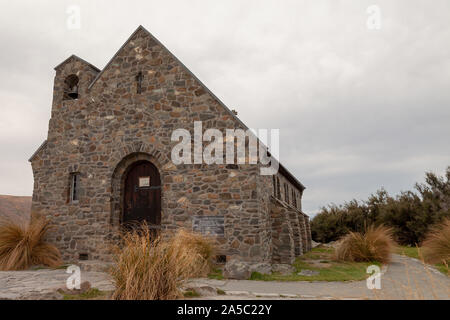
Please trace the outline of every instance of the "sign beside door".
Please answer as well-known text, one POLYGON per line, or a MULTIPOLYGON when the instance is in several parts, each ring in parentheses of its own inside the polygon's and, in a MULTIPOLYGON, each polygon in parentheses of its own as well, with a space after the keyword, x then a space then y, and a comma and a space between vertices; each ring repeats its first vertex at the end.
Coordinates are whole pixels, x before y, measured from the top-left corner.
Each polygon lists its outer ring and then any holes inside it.
POLYGON ((200 233, 204 235, 209 235, 223 237, 224 235, 224 216, 193 216, 193 231, 200 233))

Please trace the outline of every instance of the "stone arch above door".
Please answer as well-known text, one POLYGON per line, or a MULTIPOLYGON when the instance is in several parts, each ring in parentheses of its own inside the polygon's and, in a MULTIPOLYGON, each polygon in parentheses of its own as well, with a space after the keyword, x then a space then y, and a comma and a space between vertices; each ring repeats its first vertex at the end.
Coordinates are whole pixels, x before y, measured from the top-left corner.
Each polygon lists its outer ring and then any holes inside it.
POLYGON ((110 161, 113 165, 111 167, 111 177, 117 169, 119 165, 124 159, 133 154, 139 153, 146 154, 156 161, 155 165, 158 166, 159 165, 158 169, 161 171, 162 168, 172 163, 170 158, 169 158, 158 150, 154 148, 150 145, 142 142, 136 142, 126 145, 120 144, 111 152, 110 161))
MULTIPOLYGON (((159 171, 161 183, 164 181, 164 166, 170 162, 166 161, 163 163, 161 159, 166 160, 159 152, 155 153, 138 152, 134 151, 136 149, 126 148, 118 151, 119 155, 124 155, 113 168, 114 168, 111 174, 111 210, 110 223, 115 227, 119 228, 122 214, 123 212, 123 199, 124 195, 123 192, 126 174, 127 170, 133 163, 145 160, 152 163, 159 171)), ((164 196, 161 197, 161 209, 164 208, 164 196)))

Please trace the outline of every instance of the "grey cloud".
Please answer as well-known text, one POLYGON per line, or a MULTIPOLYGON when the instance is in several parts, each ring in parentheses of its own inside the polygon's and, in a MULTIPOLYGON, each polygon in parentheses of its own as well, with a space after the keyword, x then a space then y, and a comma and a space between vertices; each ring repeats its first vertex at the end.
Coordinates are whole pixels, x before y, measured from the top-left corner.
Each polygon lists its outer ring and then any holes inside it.
POLYGON ((0 146, 3 154, 0 160, 0 194, 31 194, 33 181, 28 158, 45 138, 50 114, 52 93, 53 67, 73 53, 102 68, 137 26, 141 23, 160 40, 232 109, 238 110, 239 116, 250 128, 281 128, 281 160, 307 187, 304 197, 304 210, 310 214, 330 202, 339 203, 352 198, 362 199, 383 185, 391 193, 411 188, 415 181, 421 180, 426 169, 441 173, 450 161, 450 76, 450 2, 443 0, 377 1, 382 11, 382 28, 378 32, 366 29, 366 9, 373 1, 166 1, 48 1, 38 2, 24 1, 2 6, 0 36, 2 47, 0 51, 0 146), (80 4, 82 18, 82 30, 67 30, 65 9, 72 4, 80 4))

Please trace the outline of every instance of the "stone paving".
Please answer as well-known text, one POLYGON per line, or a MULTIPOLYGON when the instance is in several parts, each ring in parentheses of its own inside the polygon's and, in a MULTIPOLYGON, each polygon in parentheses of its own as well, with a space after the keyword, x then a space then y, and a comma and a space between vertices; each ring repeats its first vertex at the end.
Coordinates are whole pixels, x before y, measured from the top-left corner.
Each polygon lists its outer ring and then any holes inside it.
MULTIPOLYGON (((0 299, 17 299, 21 300, 36 299, 61 299, 63 296, 55 291, 60 288, 65 288, 66 282, 70 276, 65 269, 59 269, 55 270, 49 269, 40 269, 42 270, 24 271, 0 271, 0 299)), ((104 291, 110 291, 114 289, 111 279, 108 274, 101 272, 81 272, 81 281, 89 281, 92 287, 104 291)))

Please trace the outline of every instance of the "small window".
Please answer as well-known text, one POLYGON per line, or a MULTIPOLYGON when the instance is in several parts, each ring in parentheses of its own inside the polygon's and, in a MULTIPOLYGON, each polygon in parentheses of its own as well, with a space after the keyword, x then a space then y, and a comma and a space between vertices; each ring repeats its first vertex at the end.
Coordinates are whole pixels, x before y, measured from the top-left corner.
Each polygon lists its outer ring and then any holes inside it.
POLYGON ((216 263, 221 264, 225 264, 227 261, 226 255, 217 255, 216 258, 216 263))
POLYGON ((275 175, 273 175, 273 193, 274 197, 277 197, 277 181, 275 175))
POLYGON ((276 183, 277 187, 277 192, 276 197, 281 200, 281 190, 280 181, 278 177, 276 178, 277 184, 276 183))
POLYGON ((293 203, 292 203, 295 208, 297 208, 297 198, 296 193, 294 189, 292 189, 292 199, 293 203))
POLYGON ((285 202, 288 203, 289 203, 289 188, 287 183, 285 183, 284 185, 285 191, 284 189, 285 193, 285 202))
POLYGON ((79 253, 79 260, 83 260, 84 261, 89 260, 89 256, 88 253, 79 253))
POLYGON ((79 173, 72 173, 70 177, 70 201, 73 202, 77 202, 79 199, 79 183, 80 185, 79 177, 79 173))
POLYGON ((137 89, 137 94, 141 94, 142 92, 142 84, 143 76, 142 72, 139 72, 137 76, 136 75, 137 89))

